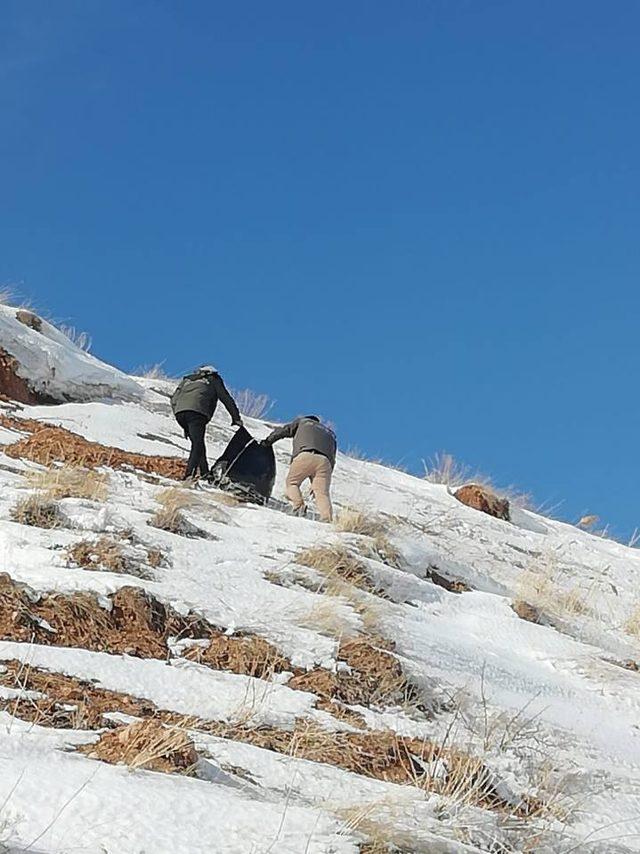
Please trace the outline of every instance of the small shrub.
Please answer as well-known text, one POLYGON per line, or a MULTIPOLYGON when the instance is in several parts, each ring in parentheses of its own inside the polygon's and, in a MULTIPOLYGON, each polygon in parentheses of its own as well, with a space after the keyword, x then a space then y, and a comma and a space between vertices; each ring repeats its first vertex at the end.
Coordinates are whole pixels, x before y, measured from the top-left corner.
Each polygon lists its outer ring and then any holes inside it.
POLYGON ((11 511, 11 519, 19 524, 50 529, 64 526, 65 519, 57 504, 41 495, 36 493, 20 500, 11 511))
POLYGON ((52 467, 44 471, 28 473, 27 480, 31 486, 40 491, 45 498, 52 500, 56 500, 64 498, 79 498, 97 501, 105 501, 107 496, 108 475, 92 470, 88 470, 77 466, 66 466, 52 467))

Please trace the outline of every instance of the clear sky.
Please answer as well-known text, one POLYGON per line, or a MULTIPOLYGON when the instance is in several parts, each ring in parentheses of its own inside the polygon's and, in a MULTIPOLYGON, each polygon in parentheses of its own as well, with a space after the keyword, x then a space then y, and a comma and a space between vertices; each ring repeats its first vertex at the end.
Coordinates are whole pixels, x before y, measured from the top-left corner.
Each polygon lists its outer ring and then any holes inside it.
POLYGON ((335 422, 342 443, 420 470, 421 459, 443 449, 506 484, 517 484, 570 519, 596 512, 622 536, 639 524, 639 163, 640 4, 635 0, 454 0, 217 2, 208 0, 4 0, 0 14, 0 283, 11 284, 56 318, 92 332, 95 354, 128 369, 162 360, 170 374, 203 362, 216 364, 230 384, 270 393, 280 418, 316 411, 335 422))

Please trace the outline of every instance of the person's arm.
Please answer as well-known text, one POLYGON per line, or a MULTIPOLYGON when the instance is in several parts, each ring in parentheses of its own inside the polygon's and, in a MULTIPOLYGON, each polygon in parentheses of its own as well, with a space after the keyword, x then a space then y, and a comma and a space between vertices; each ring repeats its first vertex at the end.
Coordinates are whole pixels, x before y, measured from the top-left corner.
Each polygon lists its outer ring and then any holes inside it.
POLYGON ((175 405, 176 407, 178 397, 182 389, 185 382, 185 378, 183 378, 178 385, 171 396, 170 400, 172 408, 175 414, 175 405))
POLYGON ((232 425, 237 426, 242 426, 243 422, 237 406, 233 398, 227 389, 222 379, 219 375, 216 375, 215 382, 216 389, 219 399, 227 410, 232 420, 232 425))
POLYGON ((284 438, 293 438, 297 429, 299 423, 299 419, 295 419, 295 420, 278 428, 275 428, 272 432, 263 442, 266 445, 270 445, 284 438))

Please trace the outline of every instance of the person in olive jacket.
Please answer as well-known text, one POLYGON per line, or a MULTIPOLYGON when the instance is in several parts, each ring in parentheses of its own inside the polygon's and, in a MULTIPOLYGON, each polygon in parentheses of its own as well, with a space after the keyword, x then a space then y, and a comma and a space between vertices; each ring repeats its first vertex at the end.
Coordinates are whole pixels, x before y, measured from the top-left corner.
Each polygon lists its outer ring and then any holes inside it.
POLYGON ((214 367, 205 365, 182 379, 171 397, 171 406, 177 421, 183 429, 185 437, 191 440, 191 449, 186 469, 185 479, 193 477, 198 470, 201 476, 206 476, 209 472, 206 453, 205 436, 206 426, 213 416, 219 399, 231 417, 233 426, 242 426, 242 421, 238 407, 227 389, 221 377, 214 367))
POLYGON ((300 487, 306 479, 310 479, 312 489, 321 521, 330 522, 333 516, 330 495, 330 487, 333 469, 336 461, 337 445, 335 433, 315 415, 307 415, 299 418, 274 430, 262 443, 265 447, 285 438, 293 438, 292 459, 291 464, 286 480, 286 494, 295 514, 305 515, 306 509, 300 487))

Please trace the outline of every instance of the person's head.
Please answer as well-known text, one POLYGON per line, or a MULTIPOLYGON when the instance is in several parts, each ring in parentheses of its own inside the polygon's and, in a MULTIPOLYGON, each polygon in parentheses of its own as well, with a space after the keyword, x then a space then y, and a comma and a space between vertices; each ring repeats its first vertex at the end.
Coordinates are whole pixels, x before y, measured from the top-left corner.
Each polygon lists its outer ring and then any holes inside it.
POLYGON ((318 423, 320 423, 321 419, 316 415, 305 415, 304 417, 305 419, 314 421, 318 423))
POLYGON ((200 366, 197 370, 198 373, 207 375, 216 374, 218 370, 214 366, 206 364, 200 366))

